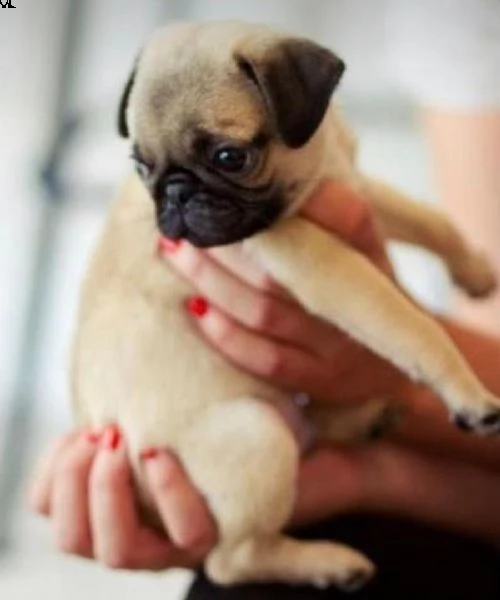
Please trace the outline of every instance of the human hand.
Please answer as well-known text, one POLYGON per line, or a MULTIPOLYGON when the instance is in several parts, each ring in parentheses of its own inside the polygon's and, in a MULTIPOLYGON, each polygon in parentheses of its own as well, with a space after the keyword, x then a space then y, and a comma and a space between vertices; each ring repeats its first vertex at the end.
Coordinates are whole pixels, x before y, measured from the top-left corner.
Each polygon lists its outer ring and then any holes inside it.
MULTIPOLYGON (((200 331, 217 350, 241 368, 293 392, 307 392, 316 400, 339 401, 364 400, 371 397, 402 397, 409 383, 396 369, 324 321, 308 314, 281 289, 236 246, 203 251, 185 243, 178 244, 163 240, 159 249, 177 271, 194 286, 200 295, 187 302, 187 307, 195 317, 200 331)), ((368 207, 361 196, 340 183, 326 182, 318 188, 304 209, 305 216, 358 249, 391 277, 392 270, 386 255, 383 241, 368 207)))
POLYGON ((298 480, 296 505, 292 525, 297 526, 314 523, 335 515, 355 513, 388 515, 417 521, 439 528, 497 543, 500 538, 500 515, 498 511, 500 500, 500 471, 478 461, 469 462, 460 456, 454 457, 386 441, 381 441, 356 448, 336 448, 325 445, 303 459, 298 480))
MULTIPOLYGON (((35 473, 29 494, 30 506, 38 513, 51 518, 58 547, 67 553, 95 560, 111 568, 135 570, 162 570, 174 567, 192 568, 199 565, 216 543, 216 529, 205 504, 175 458, 166 452, 150 452, 146 454, 147 481, 169 535, 150 529, 141 522, 131 481, 125 446, 114 429, 100 440, 94 435, 78 431, 57 440, 44 455, 35 473)), ((500 501, 500 477, 498 472, 441 456, 431 455, 386 442, 380 442, 366 447, 343 449, 326 446, 319 447, 302 461, 298 479, 296 503, 290 526, 297 527, 336 515, 358 511, 398 515, 490 540, 498 540, 500 536, 500 518, 496 509, 500 501)))
POLYGON ((173 455, 167 452, 153 451, 144 454, 144 466, 147 483, 167 533, 156 531, 141 522, 132 485, 132 471, 128 460, 125 442, 116 428, 110 428, 101 436, 83 431, 73 432, 56 440, 43 456, 34 474, 28 495, 31 508, 36 512, 51 519, 58 548, 66 553, 96 560, 111 568, 157 570, 178 567, 192 568, 198 565, 215 544, 217 535, 215 525, 201 496, 189 481, 184 471, 173 455))
MULTIPOLYGON (((148 485, 164 524, 166 533, 153 530, 141 522, 131 478, 132 474, 124 441, 116 428, 111 428, 101 436, 81 430, 62 436, 53 442, 43 455, 34 472, 28 492, 29 505, 33 511, 51 520, 57 547, 64 553, 95 560, 110 568, 136 570, 161 570, 176 567, 194 568, 199 565, 216 543, 216 528, 205 503, 174 456, 167 452, 151 451, 144 454, 145 470, 148 485)), ((310 521, 317 517, 351 508, 355 505, 361 489, 357 477, 356 463, 345 453, 321 449, 305 460, 301 471, 298 500, 294 520, 295 525, 310 521), (332 472, 336 473, 335 491, 331 486, 318 486, 315 478, 319 476, 330 481, 332 472)))

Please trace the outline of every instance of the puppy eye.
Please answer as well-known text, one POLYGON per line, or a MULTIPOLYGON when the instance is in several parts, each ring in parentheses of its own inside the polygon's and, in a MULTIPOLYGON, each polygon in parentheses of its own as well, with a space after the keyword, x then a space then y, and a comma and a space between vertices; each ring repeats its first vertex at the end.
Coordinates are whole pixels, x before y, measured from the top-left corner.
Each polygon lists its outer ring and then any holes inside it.
POLYGON ((258 154, 255 149, 228 145, 216 147, 211 156, 211 162, 216 169, 229 174, 238 175, 242 175, 247 174, 253 170, 256 165, 258 154))
POLYGON ((150 177, 153 171, 153 166, 147 163, 142 157, 137 146, 134 144, 131 154, 131 158, 134 164, 135 169, 139 176, 144 180, 150 177))
POLYGON ((150 177, 150 176, 152 172, 152 167, 144 162, 135 158, 133 160, 135 169, 140 178, 144 180, 150 177))

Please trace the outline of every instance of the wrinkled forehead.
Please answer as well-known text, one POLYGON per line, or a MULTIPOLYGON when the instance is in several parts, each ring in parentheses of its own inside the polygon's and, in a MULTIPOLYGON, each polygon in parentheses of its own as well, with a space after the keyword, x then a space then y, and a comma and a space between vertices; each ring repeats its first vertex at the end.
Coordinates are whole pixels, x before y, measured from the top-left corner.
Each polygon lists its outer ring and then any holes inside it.
POLYGON ((196 131, 203 130, 229 138, 245 141, 252 140, 265 125, 265 113, 259 98, 248 81, 239 70, 230 50, 226 52, 208 52, 195 43, 191 45, 164 42, 147 47, 139 62, 137 75, 130 103, 130 121, 132 136, 145 151, 159 158, 173 145, 180 151, 188 152, 193 142, 192 137, 196 131))

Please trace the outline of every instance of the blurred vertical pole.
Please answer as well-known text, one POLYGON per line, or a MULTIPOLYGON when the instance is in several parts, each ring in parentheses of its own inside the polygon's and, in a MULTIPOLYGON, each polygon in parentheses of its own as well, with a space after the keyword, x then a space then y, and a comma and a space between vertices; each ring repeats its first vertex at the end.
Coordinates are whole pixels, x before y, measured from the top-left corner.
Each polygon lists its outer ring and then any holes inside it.
POLYGON ((61 215, 66 198, 60 179, 59 167, 67 144, 76 126, 75 122, 71 117, 70 96, 77 53, 81 18, 87 0, 66 0, 66 13, 63 25, 61 50, 58 68, 57 87, 54 94, 53 114, 48 117, 53 131, 52 142, 48 148, 45 163, 40 173, 41 200, 42 204, 32 260, 31 277, 29 283, 29 294, 13 395, 8 406, 4 439, 0 441, 0 555, 6 551, 13 540, 12 526, 18 503, 25 466, 25 449, 31 431, 35 400, 35 388, 42 341, 42 325, 46 310, 47 295, 61 215))

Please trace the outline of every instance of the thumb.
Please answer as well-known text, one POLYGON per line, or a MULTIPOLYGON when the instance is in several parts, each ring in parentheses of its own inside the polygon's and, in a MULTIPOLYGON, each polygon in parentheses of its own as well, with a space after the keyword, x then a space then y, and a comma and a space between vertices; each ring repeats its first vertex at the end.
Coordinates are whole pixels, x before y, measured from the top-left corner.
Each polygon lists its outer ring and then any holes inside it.
POLYGON ((374 215, 369 205, 361 193, 355 190, 346 183, 329 180, 320 184, 309 198, 302 212, 309 219, 321 227, 338 236, 346 242, 364 254, 385 271, 392 274, 392 268, 386 253, 383 236, 380 231, 374 215))

